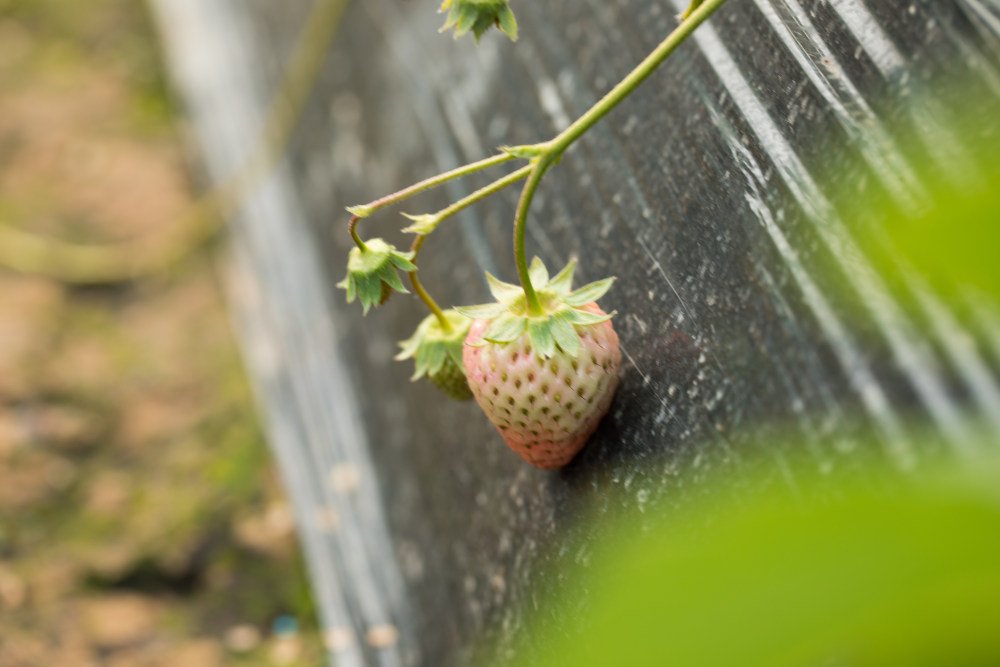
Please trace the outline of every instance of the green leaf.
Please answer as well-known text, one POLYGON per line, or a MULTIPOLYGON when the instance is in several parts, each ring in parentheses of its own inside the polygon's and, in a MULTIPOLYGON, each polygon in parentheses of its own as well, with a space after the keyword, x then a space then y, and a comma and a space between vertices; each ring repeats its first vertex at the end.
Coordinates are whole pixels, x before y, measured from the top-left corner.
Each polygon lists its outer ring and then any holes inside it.
POLYGON ((573 276, 577 265, 577 259, 572 259, 556 276, 549 280, 548 289, 561 294, 569 293, 572 283, 573 276))
MULTIPOLYGON (((852 479, 834 474, 819 476, 805 464, 792 468, 795 493, 752 471, 771 472, 773 465, 746 466, 736 475, 706 474, 700 498, 682 501, 668 493, 658 508, 637 503, 624 492, 603 502, 627 509, 610 520, 594 511, 579 520, 597 535, 587 534, 588 566, 576 569, 567 557, 542 575, 566 577, 560 598, 540 601, 538 610, 523 623, 533 666, 546 667, 569 665, 656 665, 770 667, 777 665, 996 665, 1000 656, 1000 571, 997 490, 1000 470, 993 457, 960 467, 927 460, 917 475, 903 476, 870 463, 852 479), (572 617, 575 633, 555 631, 555 620, 572 617), (726 628, 725 641, 719 641, 719 627, 726 628), (730 490, 739 482, 739 498, 730 490)), ((764 452, 774 447, 773 437, 758 444, 764 452)), ((983 444, 983 451, 996 451, 997 440, 991 440, 983 444)))
POLYGON ((606 315, 600 315, 573 308, 565 311, 567 320, 575 325, 586 326, 597 324, 611 319, 617 313, 614 311, 606 315))
POLYGON ((528 322, 528 333, 533 346, 537 354, 544 358, 550 358, 555 352, 555 341, 549 323, 549 319, 534 319, 528 322))
POLYGON ((611 287, 615 279, 614 277, 603 279, 584 286, 564 297, 563 301, 569 305, 574 306, 582 306, 593 301, 597 300, 605 294, 611 287))
POLYGON ((491 303, 471 306, 459 306, 454 309, 462 315, 471 319, 491 319, 498 316, 506 311, 507 307, 504 303, 491 303))
POLYGON ((556 344, 570 357, 576 357, 579 353, 581 346, 580 338, 573 325, 568 318, 568 310, 554 314, 550 319, 550 329, 556 344))
POLYGON ((510 342, 515 340, 523 334, 527 323, 525 318, 506 313, 497 317, 492 323, 483 338, 491 342, 500 343, 510 342))
POLYGON ((491 294, 500 302, 508 303, 514 298, 523 295, 523 290, 521 286, 501 281, 493 276, 489 272, 485 272, 491 294))
POLYGON ((532 285, 536 290, 544 288, 547 284, 549 280, 548 272, 541 259, 536 256, 532 261, 529 268, 529 275, 532 285))

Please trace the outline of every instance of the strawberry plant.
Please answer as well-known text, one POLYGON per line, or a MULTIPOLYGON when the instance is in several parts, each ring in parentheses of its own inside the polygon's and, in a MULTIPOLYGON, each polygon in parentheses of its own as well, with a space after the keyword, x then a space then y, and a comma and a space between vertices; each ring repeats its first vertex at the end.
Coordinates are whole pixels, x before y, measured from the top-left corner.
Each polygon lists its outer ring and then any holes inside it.
MULTIPOLYGON (((583 446, 609 408, 618 380, 620 353, 611 317, 595 303, 612 285, 611 277, 571 291, 575 260, 551 279, 539 258, 528 264, 525 249, 525 233, 531 201, 547 170, 556 164, 569 147, 647 78, 691 33, 726 1, 722 0, 693 0, 676 27, 650 54, 597 103, 551 140, 534 144, 501 147, 498 154, 427 179, 369 203, 347 209, 352 215, 348 227, 355 245, 350 254, 347 277, 338 285, 347 290, 347 301, 360 300, 365 311, 384 302, 393 291, 405 292, 396 270, 406 271, 413 291, 432 312, 403 344, 397 359, 415 359, 414 381, 424 376, 450 396, 461 400, 474 397, 509 446, 533 466, 549 469, 565 466, 583 446), (427 292, 418 277, 417 262, 422 244, 444 220, 493 194, 524 180, 514 219, 514 256, 520 284, 505 283, 487 274, 496 303, 443 310, 427 292), (405 216, 412 223, 403 230, 416 235, 409 252, 401 252, 380 239, 361 240, 357 227, 361 219, 443 183, 515 160, 527 163, 437 212, 405 216)), ((477 39, 494 24, 513 40, 517 40, 517 25, 507 0, 445 0, 440 9, 448 14, 442 30, 454 28, 456 38, 471 31, 477 39)))

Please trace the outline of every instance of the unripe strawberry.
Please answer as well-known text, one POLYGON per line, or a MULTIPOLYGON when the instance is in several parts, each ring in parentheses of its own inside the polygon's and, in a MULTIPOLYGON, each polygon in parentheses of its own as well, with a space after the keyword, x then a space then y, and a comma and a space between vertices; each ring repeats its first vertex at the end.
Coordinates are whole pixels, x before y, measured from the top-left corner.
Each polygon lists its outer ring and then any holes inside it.
POLYGON ((500 303, 458 310, 477 317, 470 328, 462 358, 473 396, 507 443, 524 460, 540 468, 555 469, 566 465, 582 448, 610 406, 617 383, 621 358, 617 336, 608 316, 594 302, 610 288, 611 278, 569 292, 575 262, 550 281, 539 259, 532 262, 532 280, 544 312, 536 315, 528 314, 521 287, 501 283, 489 275, 491 288, 500 303))
POLYGON ((447 326, 434 314, 428 316, 424 319, 410 338, 400 343, 401 351, 395 358, 399 360, 415 358, 415 371, 411 379, 413 381, 425 376, 436 386, 453 399, 463 401, 473 398, 462 367, 463 344, 472 323, 454 310, 442 311, 447 326))
POLYGON ((393 246, 378 238, 368 240, 363 247, 353 247, 349 254, 347 276, 336 286, 346 290, 348 303, 354 302, 355 298, 360 298, 365 314, 373 306, 381 305, 390 297, 393 291, 407 292, 400 279, 397 270, 409 272, 417 270, 412 263, 413 252, 400 252, 393 246))
POLYGON ((516 20, 512 11, 508 5, 508 0, 444 0, 438 11, 448 13, 446 20, 440 31, 445 31, 454 27, 456 38, 460 37, 471 30, 475 36, 477 42, 484 32, 493 26, 497 27, 513 41, 517 41, 518 36, 516 20))

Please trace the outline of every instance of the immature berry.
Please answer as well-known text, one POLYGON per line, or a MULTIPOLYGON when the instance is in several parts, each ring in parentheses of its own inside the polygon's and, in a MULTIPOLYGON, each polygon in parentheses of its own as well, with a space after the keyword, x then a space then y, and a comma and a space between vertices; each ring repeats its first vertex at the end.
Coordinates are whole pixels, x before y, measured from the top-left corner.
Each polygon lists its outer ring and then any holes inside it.
POLYGON ((508 4, 508 0, 443 0, 439 12, 448 12, 446 20, 440 31, 445 31, 454 27, 456 38, 460 37, 471 30, 477 42, 484 32, 494 25, 508 36, 513 42, 518 40, 517 24, 514 15, 508 4))
POLYGON ((413 335, 408 339, 400 343, 401 351, 395 358, 399 360, 415 358, 415 371, 411 379, 414 381, 424 376, 451 398, 464 401, 473 398, 462 367, 463 344, 468 332, 471 322, 453 309, 441 312, 447 326, 434 314, 428 316, 422 321, 413 335))
POLYGON ((336 286, 346 290, 348 304, 358 298, 361 302, 365 313, 373 306, 381 305, 390 297, 393 291, 406 292, 397 272, 399 270, 411 272, 417 269, 412 263, 413 252, 400 252, 393 246, 378 238, 368 240, 363 247, 353 247, 348 256, 348 275, 336 286))

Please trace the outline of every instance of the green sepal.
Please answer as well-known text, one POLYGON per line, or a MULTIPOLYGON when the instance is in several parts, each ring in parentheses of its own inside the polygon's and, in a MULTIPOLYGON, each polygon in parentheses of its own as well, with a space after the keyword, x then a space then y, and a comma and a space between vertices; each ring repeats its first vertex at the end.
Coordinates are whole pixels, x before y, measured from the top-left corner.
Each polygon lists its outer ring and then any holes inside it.
POLYGON ((458 20, 455 25, 455 38, 460 37, 472 29, 476 22, 478 17, 478 12, 475 6, 469 5, 460 5, 458 20))
POLYGON ((606 294, 611 287, 615 279, 614 277, 608 278, 590 283, 572 292, 563 298, 564 302, 571 306, 578 307, 597 300, 606 294))
POLYGON ((471 391, 462 381, 462 353, 464 342, 472 322, 451 308, 442 312, 450 327, 445 330, 436 315, 428 315, 418 326, 413 336, 399 343, 401 350, 395 357, 396 361, 414 358, 415 368, 411 381, 426 377, 451 397, 457 400, 466 400, 471 398, 471 391))
POLYGON ((549 328, 556 345, 571 357, 576 357, 580 350, 581 346, 580 338, 570 320, 568 311, 561 311, 552 315, 549 319, 549 328))
POLYGON ((416 271, 416 266, 411 262, 414 257, 414 253, 410 252, 393 252, 390 256, 390 262, 399 269, 409 273, 410 272, 416 271))
MULTIPOLYGON (((532 344, 537 354, 543 358, 550 358, 555 353, 556 345, 550 326, 550 319, 532 319, 527 322, 527 330, 532 344)), ((521 318, 522 323, 525 320, 521 318)))
POLYGON ((408 272, 417 270, 412 261, 414 255, 410 252, 401 252, 380 238, 368 240, 363 248, 353 247, 349 254, 347 276, 336 286, 346 290, 346 301, 351 304, 355 299, 360 299, 365 315, 372 306, 380 305, 394 291, 407 293, 397 273, 397 269, 408 272))
POLYGON ((434 345, 428 346, 418 351, 417 358, 418 366, 423 359, 424 367, 424 374, 429 376, 437 373, 441 368, 447 357, 447 353, 443 345, 434 345))
POLYGON ((426 214, 414 215, 402 213, 403 216, 415 223, 403 229, 404 232, 425 235, 429 234, 434 231, 441 221, 435 214, 426 214))
POLYGON ((516 19, 506 0, 444 0, 439 11, 448 11, 446 21, 439 31, 443 32, 455 28, 455 39, 472 31, 477 41, 491 26, 496 26, 513 41, 517 40, 518 33, 516 19))
POLYGON ((543 144, 528 144, 530 145, 507 146, 500 146, 499 150, 516 158, 529 159, 537 158, 547 151, 548 147, 543 144))
POLYGON ((505 4, 498 10, 496 22, 497 27, 513 41, 516 42, 518 39, 518 26, 514 14, 508 5, 505 4))
POLYGON ((557 275, 550 279, 548 286, 549 289, 559 294, 566 294, 570 292, 573 277, 577 263, 577 259, 572 259, 557 275))
POLYGON ((536 256, 533 259, 529 267, 529 276, 533 287, 537 290, 543 289, 549 283, 549 278, 547 270, 541 259, 536 256))
POLYGON ((582 326, 589 326, 610 320, 616 313, 616 310, 604 315, 600 315, 582 310, 572 309, 565 312, 568 321, 575 325, 582 326))
POLYGON ((524 333, 527 323, 526 318, 508 313, 503 313, 497 317, 483 335, 484 340, 496 343, 504 343, 514 341, 524 333))
POLYGON ((375 211, 372 207, 364 205, 360 205, 356 206, 348 207, 345 209, 351 214, 360 218, 365 218, 371 215, 375 211))
POLYGON ((499 280, 488 272, 485 273, 491 294, 501 303, 507 302, 523 294, 523 291, 520 285, 508 283, 499 280))
POLYGON ((591 283, 575 291, 571 291, 573 276, 578 262, 574 258, 558 274, 550 278, 543 262, 535 256, 529 268, 529 276, 543 310, 542 314, 530 314, 522 287, 498 280, 490 274, 486 274, 491 293, 497 299, 496 303, 456 308, 461 314, 474 319, 488 320, 485 332, 472 346, 510 343, 527 334, 536 353, 543 358, 551 357, 558 348, 571 357, 577 356, 582 348, 581 335, 577 327, 588 327, 610 320, 614 314, 596 314, 585 308, 588 304, 604 295, 613 284, 614 277, 591 283))
POLYGON ((336 284, 336 287, 346 290, 346 299, 348 303, 353 302, 357 295, 356 290, 355 282, 350 280, 347 276, 344 279, 336 284))
POLYGON ((465 317, 472 319, 491 319, 499 315, 507 310, 506 304, 502 303, 491 303, 472 306, 459 306, 454 309, 465 317))

